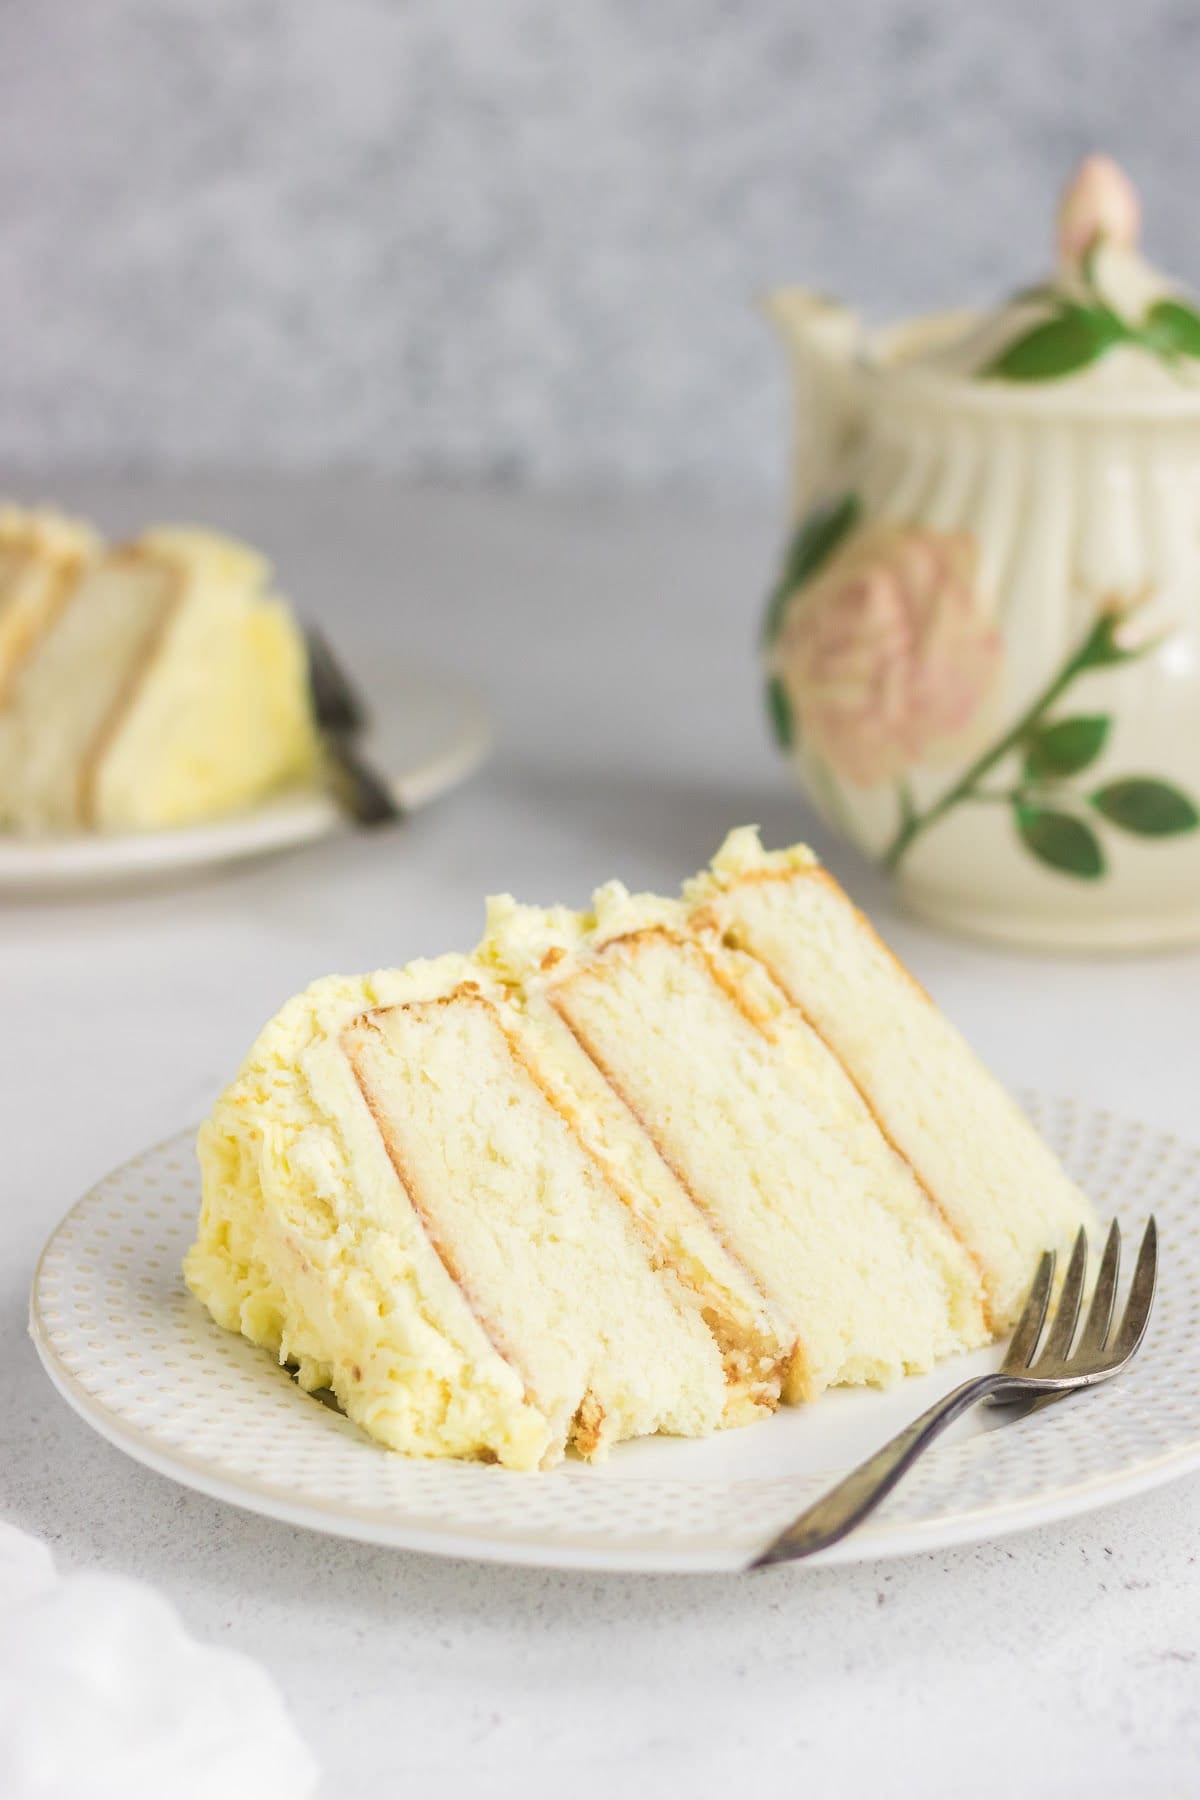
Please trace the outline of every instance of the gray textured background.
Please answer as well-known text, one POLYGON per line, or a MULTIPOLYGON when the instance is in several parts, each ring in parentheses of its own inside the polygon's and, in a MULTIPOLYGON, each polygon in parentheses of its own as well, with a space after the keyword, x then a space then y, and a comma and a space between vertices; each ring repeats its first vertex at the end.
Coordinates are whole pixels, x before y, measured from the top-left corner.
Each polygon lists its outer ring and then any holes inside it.
POLYGON ((9 465, 353 464, 418 474, 533 482, 761 488, 778 482, 786 424, 780 360, 753 297, 772 281, 797 278, 868 299, 875 310, 946 303, 1015 283, 1044 261, 1053 191, 1078 154, 1101 143, 1123 157, 1151 195, 1150 246, 1186 274, 1200 273, 1200 134, 1196 127, 1200 7, 1177 0, 837 0, 837 4, 659 0, 0 0, 0 458, 9 465))

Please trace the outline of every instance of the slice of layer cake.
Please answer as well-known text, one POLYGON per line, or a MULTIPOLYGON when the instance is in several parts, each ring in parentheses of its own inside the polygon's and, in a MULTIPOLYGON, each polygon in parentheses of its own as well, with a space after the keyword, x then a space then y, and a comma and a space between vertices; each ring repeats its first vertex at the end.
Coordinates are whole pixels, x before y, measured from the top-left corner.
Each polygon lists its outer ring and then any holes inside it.
POLYGON ((419 1454, 488 1457, 518 1468, 554 1462, 568 1446, 595 1457, 620 1439, 660 1431, 698 1436, 840 1383, 886 1382, 985 1341, 1011 1313, 1010 1287, 1026 1285, 1043 1248, 1067 1246, 1088 1208, 1014 1107, 805 851, 765 856, 752 834, 737 833, 680 902, 633 896, 611 883, 586 915, 493 901, 479 950, 361 979, 320 982, 270 1024, 200 1135, 204 1204, 186 1279, 216 1319, 296 1365, 303 1386, 332 1388, 346 1411, 388 1446, 419 1454), (828 962, 824 906, 838 919, 836 992, 791 960, 802 938, 819 968, 828 962), (930 1059, 908 1087, 884 1051, 863 1055, 861 1039, 930 1059), (939 1121, 937 1094, 987 1133, 988 1173, 950 1111, 939 1121))
POLYGON ((204 1197, 199 1237, 186 1262, 187 1280, 218 1321, 296 1363, 302 1386, 333 1388, 348 1414, 391 1448, 432 1455, 488 1457, 518 1468, 555 1460, 569 1440, 591 1455, 616 1439, 663 1430, 701 1435, 719 1425, 731 1397, 720 1348, 682 1276, 657 1258, 618 1188, 548 1096, 504 989, 467 957, 449 957, 356 981, 320 981, 271 1023, 200 1136, 204 1197))
POLYGON ((147 829, 194 822, 231 811, 315 767, 303 641, 286 605, 267 592, 268 565, 250 549, 207 533, 179 529, 153 532, 127 547, 104 550, 92 539, 73 544, 61 528, 38 528, 38 515, 8 515, 8 538, 0 515, 0 824, 26 832, 147 829))

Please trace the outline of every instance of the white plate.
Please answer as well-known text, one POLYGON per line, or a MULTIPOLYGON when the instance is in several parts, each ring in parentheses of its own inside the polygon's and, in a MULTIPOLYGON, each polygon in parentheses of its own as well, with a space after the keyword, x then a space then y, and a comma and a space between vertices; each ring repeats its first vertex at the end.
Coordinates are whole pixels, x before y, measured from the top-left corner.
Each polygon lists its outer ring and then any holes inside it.
MULTIPOLYGON (((282 793, 250 810, 199 826, 124 835, 78 834, 61 837, 25 838, 0 832, 0 893, 42 892, 92 886, 199 868, 294 847, 346 827, 331 800, 319 790, 304 788, 282 793)), ((490 742, 486 717, 477 699, 457 682, 412 670, 392 657, 372 657, 361 679, 373 716, 373 727, 363 746, 378 768, 387 773, 397 800, 409 810, 423 806, 470 774, 485 756, 490 742)))
MULTIPOLYGON (((34 1281, 30 1326, 45 1368, 65 1398, 100 1434, 153 1469, 212 1496, 296 1525, 385 1545, 466 1557, 582 1568, 698 1571, 735 1569, 844 1471, 966 1374, 996 1364, 998 1349, 959 1360, 887 1392, 843 1391, 755 1426, 696 1442, 660 1438, 623 1445, 600 1467, 569 1460, 549 1473, 522 1474, 484 1465, 406 1459, 379 1448, 339 1413, 302 1392, 270 1356, 215 1326, 180 1281, 179 1263, 193 1232, 199 1184, 189 1133, 144 1154, 104 1180, 78 1203, 48 1242, 34 1281)), ((1200 1148, 1072 1101, 1029 1101, 1035 1121, 1093 1195, 1103 1218, 1116 1210, 1132 1235, 1153 1209, 1161 1229, 1160 1288, 1146 1344, 1127 1375, 1014 1424, 979 1408, 918 1466, 874 1518, 821 1560, 857 1560, 937 1548, 1054 1521, 1153 1486, 1200 1465, 1200 1148)))

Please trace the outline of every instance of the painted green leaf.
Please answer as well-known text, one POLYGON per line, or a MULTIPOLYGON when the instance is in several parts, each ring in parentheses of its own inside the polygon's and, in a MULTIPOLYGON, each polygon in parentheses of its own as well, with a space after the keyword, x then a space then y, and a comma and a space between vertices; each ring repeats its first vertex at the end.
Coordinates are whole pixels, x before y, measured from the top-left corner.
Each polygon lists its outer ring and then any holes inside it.
POLYGON ((1170 836, 1195 830, 1200 823, 1200 813, 1190 798, 1178 788, 1161 780, 1144 777, 1128 777, 1106 785, 1090 796, 1091 805, 1112 824, 1127 832, 1144 837, 1170 836))
POLYGON ((1141 339, 1151 348, 1166 354, 1200 358, 1200 313, 1183 301, 1172 299, 1159 299, 1147 311, 1140 332, 1141 339))
POLYGON ((1055 379, 1074 373, 1095 361, 1114 343, 1127 334, 1120 320, 1106 309, 1066 305, 1058 316, 1035 326, 1004 349, 981 372, 983 376, 1014 381, 1038 381, 1055 379))
POLYGON ((793 710, 785 687, 780 677, 772 677, 768 682, 766 690, 767 710, 773 734, 780 747, 787 750, 792 747, 795 737, 793 710))
POLYGON ((1067 813, 1019 803, 1015 808, 1017 828, 1025 847, 1042 863, 1058 872, 1082 879, 1096 879, 1104 874, 1105 864, 1099 840, 1089 826, 1067 813))
POLYGON ((780 576, 768 599, 763 628, 763 644, 769 647, 778 633, 790 598, 801 584, 811 578, 858 521, 862 506, 857 495, 850 492, 808 515, 798 528, 790 544, 780 576))
POLYGON ((1027 740, 1024 767, 1025 778, 1030 781, 1051 781, 1074 775, 1088 766, 1099 756, 1109 734, 1111 719, 1104 715, 1077 715, 1038 728, 1027 740))

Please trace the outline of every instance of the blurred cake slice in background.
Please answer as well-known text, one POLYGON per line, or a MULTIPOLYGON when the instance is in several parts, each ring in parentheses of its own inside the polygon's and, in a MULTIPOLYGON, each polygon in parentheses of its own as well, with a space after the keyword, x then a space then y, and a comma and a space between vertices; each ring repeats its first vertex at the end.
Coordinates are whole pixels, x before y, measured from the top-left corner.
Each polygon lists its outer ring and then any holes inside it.
POLYGON ((1090 1209, 1022 1114, 805 849, 765 854, 753 832, 737 832, 679 900, 630 895, 618 882, 600 888, 588 913, 493 900, 478 950, 361 978, 320 981, 270 1023, 200 1134, 203 1207, 186 1279, 217 1320, 293 1364, 303 1387, 332 1389, 350 1416, 392 1449, 534 1467, 656 1431, 699 1436, 841 1385, 883 1384, 985 1343, 1004 1328, 1044 1249, 1066 1250, 1090 1209))
POLYGON ((242 808, 283 784, 311 774, 316 760, 303 638, 288 606, 268 591, 269 566, 255 551, 212 533, 188 529, 158 529, 125 546, 103 548, 91 535, 48 514, 0 514, 0 826, 26 834, 147 830, 199 822, 242 808))
POLYGON ((99 540, 89 527, 49 509, 31 510, 0 505, 0 705, 18 667, 49 626, 77 582, 83 565, 100 550, 99 540))

